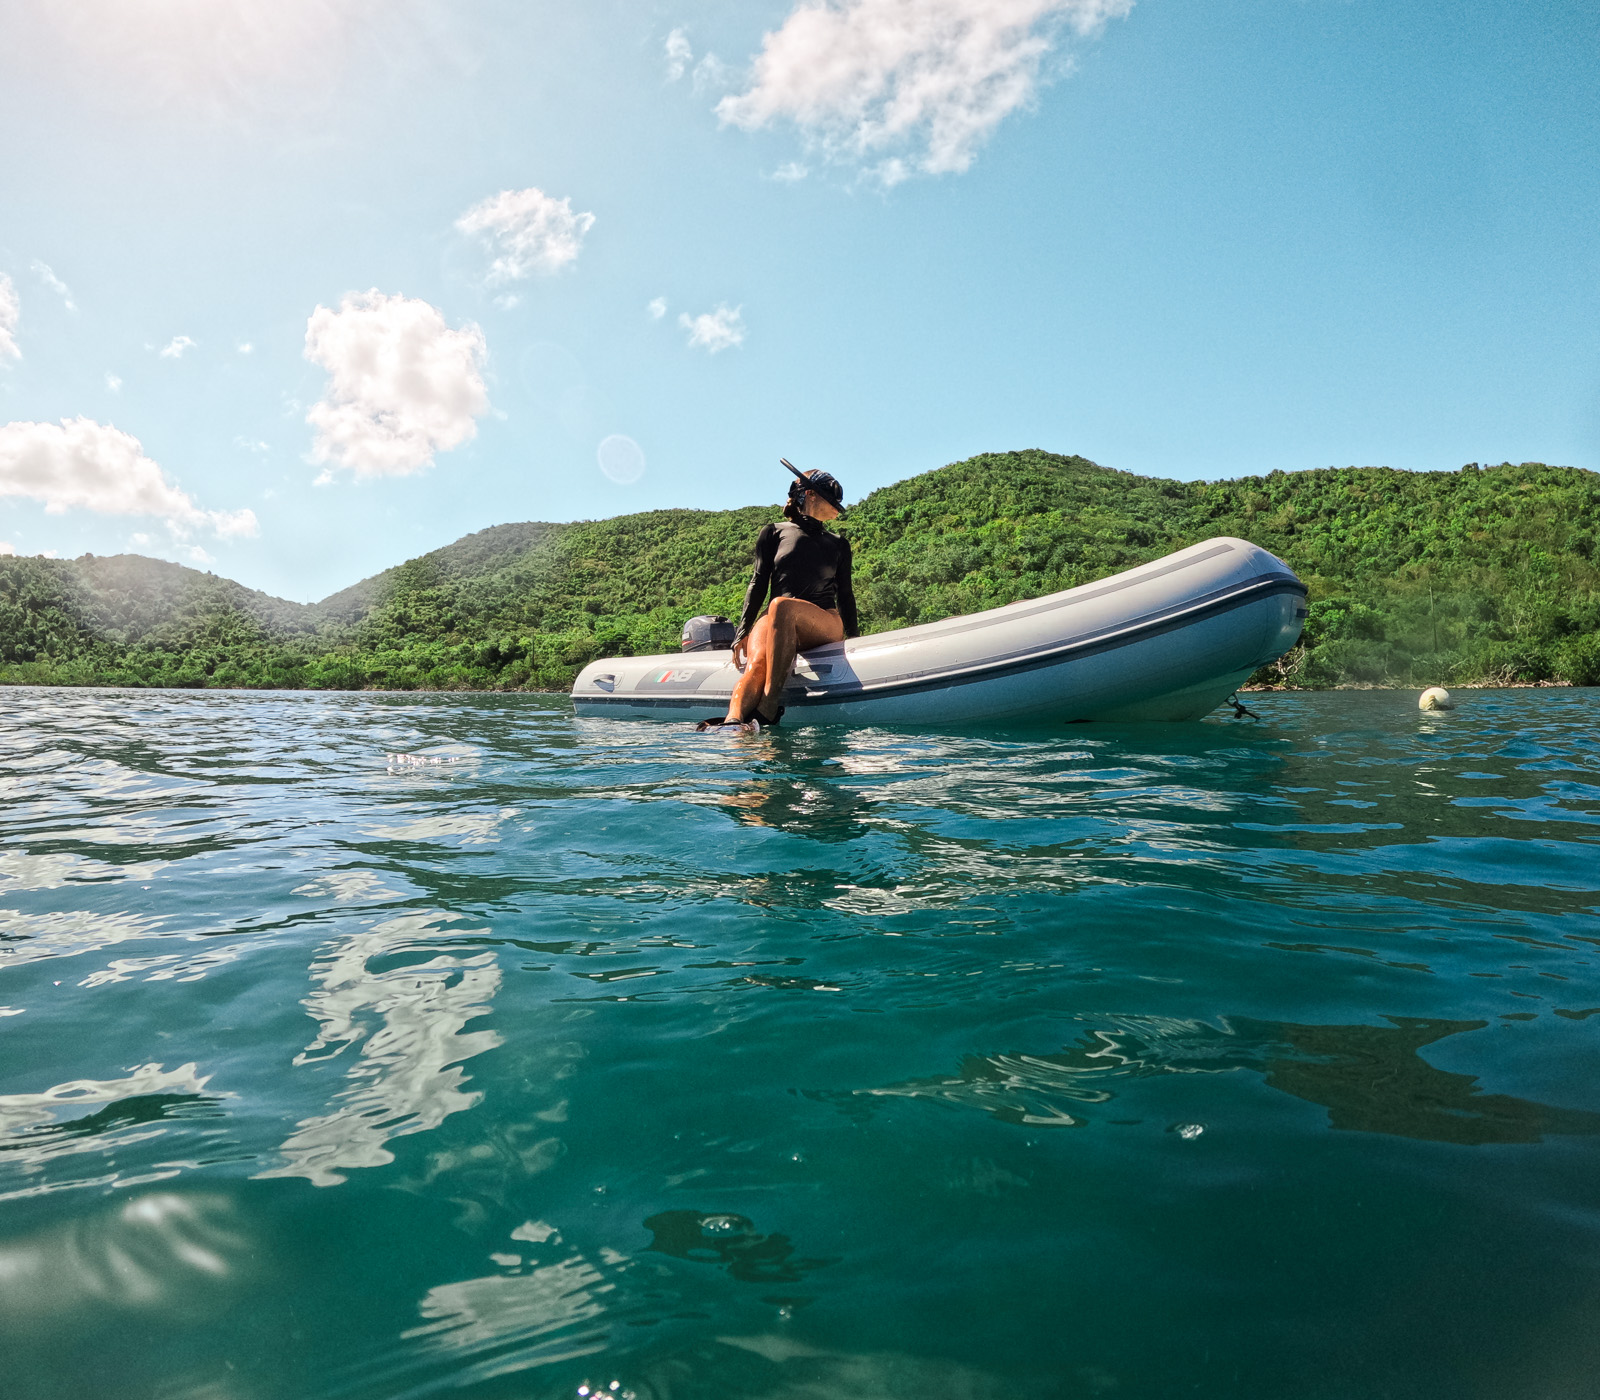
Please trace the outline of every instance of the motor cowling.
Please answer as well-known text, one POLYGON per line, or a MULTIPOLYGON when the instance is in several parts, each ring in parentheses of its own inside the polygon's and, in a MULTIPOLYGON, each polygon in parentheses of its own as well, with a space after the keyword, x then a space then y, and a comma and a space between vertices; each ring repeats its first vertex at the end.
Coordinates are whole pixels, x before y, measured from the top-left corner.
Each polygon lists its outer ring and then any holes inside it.
POLYGON ((719 615, 704 615, 689 619, 684 625, 681 641, 681 650, 686 653, 691 652, 728 650, 732 648, 736 630, 735 625, 726 617, 719 615))

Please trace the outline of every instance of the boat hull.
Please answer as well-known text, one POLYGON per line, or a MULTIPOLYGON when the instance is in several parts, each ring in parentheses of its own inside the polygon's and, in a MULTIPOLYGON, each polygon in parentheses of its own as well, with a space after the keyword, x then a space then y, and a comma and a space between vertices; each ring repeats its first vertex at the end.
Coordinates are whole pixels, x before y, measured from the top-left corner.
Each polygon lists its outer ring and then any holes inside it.
MULTIPOLYGON (((1214 539, 1093 584, 979 613, 833 644, 802 654, 785 692, 786 723, 939 728, 971 725, 1198 719, 1215 708, 1257 668, 1276 660, 1296 644, 1305 614, 1305 586, 1281 560, 1244 540, 1214 539)), ((600 660, 583 669, 571 692, 579 715, 689 721, 722 716, 738 676, 728 653, 693 653, 600 660)))

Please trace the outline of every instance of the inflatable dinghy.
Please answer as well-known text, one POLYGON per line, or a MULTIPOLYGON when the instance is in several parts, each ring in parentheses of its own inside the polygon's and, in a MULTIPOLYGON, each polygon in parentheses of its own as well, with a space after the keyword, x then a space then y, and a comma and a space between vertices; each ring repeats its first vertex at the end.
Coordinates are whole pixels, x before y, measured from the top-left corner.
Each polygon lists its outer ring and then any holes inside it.
MULTIPOLYGON (((983 724, 1199 719, 1225 700, 1254 670, 1281 657, 1298 641, 1306 611, 1306 588, 1282 560, 1244 540, 1217 538, 1090 584, 983 612, 856 638, 802 652, 784 695, 786 726, 819 724, 949 727, 983 724)), ((571 691, 577 715, 691 721, 722 717, 739 675, 726 651, 597 660, 581 671, 571 691)))

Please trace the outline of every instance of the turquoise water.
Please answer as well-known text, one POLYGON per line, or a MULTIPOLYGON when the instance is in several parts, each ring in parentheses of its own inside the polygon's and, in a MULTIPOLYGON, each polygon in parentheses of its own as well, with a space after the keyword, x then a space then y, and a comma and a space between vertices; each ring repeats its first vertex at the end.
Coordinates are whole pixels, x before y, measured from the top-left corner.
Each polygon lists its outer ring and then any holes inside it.
POLYGON ((1454 714, 1419 716, 1411 694, 1262 695, 1253 721, 969 737, 813 730, 712 741, 670 727, 574 719, 564 699, 533 696, 332 696, 10 691, 0 726, 0 1349, 7 1397, 150 1397, 154 1400, 632 1395, 641 1400, 1047 1397, 1563 1397, 1595 1393, 1600 1277, 1600 694, 1579 690, 1467 692, 1454 714))

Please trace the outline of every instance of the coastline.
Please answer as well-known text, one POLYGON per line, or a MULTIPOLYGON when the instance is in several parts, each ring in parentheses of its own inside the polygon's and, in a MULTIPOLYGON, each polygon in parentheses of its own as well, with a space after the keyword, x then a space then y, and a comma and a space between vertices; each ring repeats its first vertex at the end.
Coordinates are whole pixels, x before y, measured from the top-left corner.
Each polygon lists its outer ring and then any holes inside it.
MULTIPOLYGON (((507 686, 324 687, 222 686, 190 685, 169 686, 120 684, 112 682, 53 683, 0 677, 0 688, 69 691, 107 690, 131 693, 170 693, 322 695, 353 694, 402 695, 500 695, 529 694, 565 696, 571 692, 565 687, 507 686)), ((1369 682, 1344 682, 1325 686, 1303 686, 1272 684, 1248 684, 1238 687, 1238 694, 1309 694, 1345 691, 1423 692, 1429 684, 1385 684, 1369 682)), ((1466 682, 1449 682, 1451 691, 1560 688, 1591 689, 1562 678, 1532 681, 1482 679, 1466 682)))
MULTIPOLYGON (((1369 682, 1342 682, 1325 686, 1302 686, 1267 684, 1250 684, 1240 687, 1239 693, 1324 693, 1332 691, 1422 691, 1429 688, 1427 684, 1385 684, 1369 682)), ((1588 688, 1566 679, 1551 679, 1532 681, 1481 679, 1467 682, 1450 682, 1448 688, 1453 691, 1474 690, 1541 688, 1588 688)))

